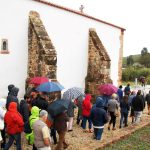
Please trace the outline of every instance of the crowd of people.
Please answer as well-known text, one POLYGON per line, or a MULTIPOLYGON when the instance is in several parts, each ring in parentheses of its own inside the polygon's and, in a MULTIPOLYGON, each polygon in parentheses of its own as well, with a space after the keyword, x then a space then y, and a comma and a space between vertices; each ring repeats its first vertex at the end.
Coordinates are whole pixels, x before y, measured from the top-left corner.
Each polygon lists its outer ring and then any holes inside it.
POLYGON ((136 91, 131 91, 129 83, 123 91, 121 84, 118 89, 117 93, 112 93, 112 95, 104 95, 97 96, 94 104, 90 103, 92 98, 90 94, 81 95, 74 100, 70 100, 69 104, 68 109, 53 117, 48 111, 49 105, 55 101, 61 98, 61 92, 57 92, 51 93, 51 100, 49 100, 49 93, 43 92, 37 92, 35 88, 33 88, 24 95, 24 99, 20 101, 18 99, 18 95, 19 89, 12 84, 8 86, 8 95, 6 100, 6 104, 0 107, 0 136, 1 146, 4 150, 8 150, 12 145, 15 140, 16 148, 17 150, 21 150, 21 139, 26 139, 30 145, 33 145, 33 150, 51 150, 51 143, 56 144, 55 150, 59 150, 66 149, 69 145, 65 139, 66 132, 73 132, 74 109, 78 108, 78 111, 76 123, 83 129, 83 132, 94 133, 94 139, 101 140, 105 124, 108 123, 108 130, 116 130, 116 117, 120 117, 120 123, 119 128, 128 127, 128 117, 131 116, 132 118, 132 123, 138 124, 141 119, 142 113, 145 107, 145 102, 147 102, 148 112, 150 116, 150 91, 146 96, 142 94, 141 90, 136 91), (6 133, 8 135, 8 139, 6 143, 6 133))

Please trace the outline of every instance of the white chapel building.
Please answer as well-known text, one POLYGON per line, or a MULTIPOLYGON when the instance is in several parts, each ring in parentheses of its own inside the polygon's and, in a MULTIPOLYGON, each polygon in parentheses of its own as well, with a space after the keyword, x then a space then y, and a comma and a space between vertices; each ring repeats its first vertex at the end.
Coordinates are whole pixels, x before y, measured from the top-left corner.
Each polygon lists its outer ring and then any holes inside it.
POLYGON ((123 38, 125 29, 116 25, 104 21, 81 12, 42 0, 0 0, 0 21, 1 19, 0 28, 0 97, 6 97, 8 92, 7 85, 13 84, 20 89, 19 92, 19 97, 23 96, 25 92, 25 82, 27 78, 40 75, 41 76, 46 76, 53 79, 56 78, 66 89, 74 86, 84 88, 82 89, 89 88, 89 92, 93 92, 97 89, 92 90, 92 88, 96 88, 96 85, 103 83, 108 83, 110 82, 117 86, 121 83, 122 70, 123 38))

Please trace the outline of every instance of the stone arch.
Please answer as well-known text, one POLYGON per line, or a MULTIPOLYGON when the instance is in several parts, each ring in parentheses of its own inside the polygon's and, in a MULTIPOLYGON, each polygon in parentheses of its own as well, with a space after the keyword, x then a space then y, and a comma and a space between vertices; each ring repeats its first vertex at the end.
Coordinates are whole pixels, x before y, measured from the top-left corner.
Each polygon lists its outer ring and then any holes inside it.
POLYGON ((28 78, 31 78, 37 76, 43 76, 56 80, 57 62, 57 55, 55 49, 55 48, 52 43, 52 42, 49 37, 44 26, 39 14, 38 13, 34 11, 30 11, 29 15, 29 19, 28 38, 28 78))
POLYGON ((110 71, 111 61, 109 56, 106 50, 97 34, 95 29, 91 28, 89 31, 89 44, 88 61, 88 67, 86 79, 85 84, 85 91, 91 93, 94 99, 94 97, 99 94, 98 93, 97 89, 98 85, 106 83, 112 83, 112 81, 110 77, 110 71))

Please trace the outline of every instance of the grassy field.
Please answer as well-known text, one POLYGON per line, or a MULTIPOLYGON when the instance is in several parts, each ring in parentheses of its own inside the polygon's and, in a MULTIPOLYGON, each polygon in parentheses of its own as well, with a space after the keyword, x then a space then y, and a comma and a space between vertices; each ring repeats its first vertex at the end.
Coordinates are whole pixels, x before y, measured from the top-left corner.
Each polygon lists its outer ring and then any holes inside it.
POLYGON ((137 131, 126 139, 125 139, 114 144, 108 147, 104 148, 104 150, 150 150, 150 125, 146 127, 138 131, 137 131))

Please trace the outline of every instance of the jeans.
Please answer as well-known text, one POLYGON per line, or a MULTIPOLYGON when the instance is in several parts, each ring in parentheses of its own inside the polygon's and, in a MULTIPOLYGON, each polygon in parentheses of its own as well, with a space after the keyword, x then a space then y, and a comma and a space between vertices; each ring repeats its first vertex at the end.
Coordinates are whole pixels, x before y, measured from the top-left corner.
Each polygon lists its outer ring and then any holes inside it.
POLYGON ((135 123, 139 123, 141 119, 142 113, 142 111, 134 111, 135 121, 135 123))
POLYGON ((82 128, 85 129, 86 129, 86 123, 88 119, 89 125, 89 129, 93 128, 92 127, 92 122, 90 118, 91 117, 87 117, 83 116, 82 128))
POLYGON ((109 123, 110 126, 113 122, 113 128, 115 128, 116 120, 116 115, 115 117, 114 112, 109 112, 111 117, 111 119, 109 123))
POLYGON ((67 128, 68 130, 72 130, 73 122, 73 117, 69 117, 69 122, 67 122, 67 128))
POLYGON ((128 112, 124 113, 126 112, 121 112, 120 125, 120 127, 122 127, 124 122, 125 126, 127 126, 128 118, 128 112))
POLYGON ((5 145, 4 150, 9 150, 9 149, 13 143, 15 139, 16 143, 17 150, 22 150, 21 147, 21 133, 17 133, 13 135, 9 135, 9 140, 7 144, 5 145))
POLYGON ((103 128, 94 128, 94 133, 96 140, 101 140, 102 135, 103 131, 103 128))

